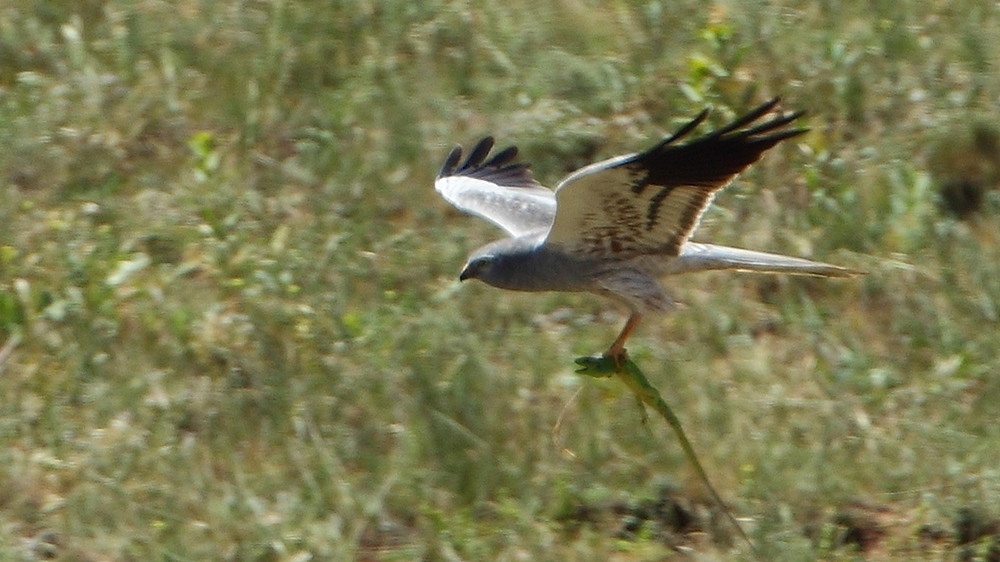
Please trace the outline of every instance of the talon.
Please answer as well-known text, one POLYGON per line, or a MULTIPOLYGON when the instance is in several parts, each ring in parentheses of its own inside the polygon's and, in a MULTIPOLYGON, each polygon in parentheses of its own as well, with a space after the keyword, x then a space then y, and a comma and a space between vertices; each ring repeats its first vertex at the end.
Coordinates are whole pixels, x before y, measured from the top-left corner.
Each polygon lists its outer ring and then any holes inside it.
POLYGON ((619 335, 610 347, 601 355, 605 358, 611 359, 617 371, 621 371, 624 364, 628 359, 626 350, 624 346, 628 337, 638 324, 641 317, 637 311, 633 311, 630 315, 619 335))
POLYGON ((603 357, 609 359, 613 362, 616 371, 620 371, 628 358, 627 350, 623 347, 617 347, 613 346, 601 355, 603 357))

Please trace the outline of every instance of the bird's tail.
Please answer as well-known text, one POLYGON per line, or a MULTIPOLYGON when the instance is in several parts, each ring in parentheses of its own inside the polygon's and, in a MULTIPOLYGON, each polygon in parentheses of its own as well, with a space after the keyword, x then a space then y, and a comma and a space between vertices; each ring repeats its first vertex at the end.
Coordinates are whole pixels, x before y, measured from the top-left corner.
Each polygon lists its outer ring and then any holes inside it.
POLYGON ((667 265, 666 275, 711 270, 729 270, 821 276, 826 277, 853 277, 862 272, 830 264, 799 258, 723 246, 688 242, 682 248, 680 255, 667 265))

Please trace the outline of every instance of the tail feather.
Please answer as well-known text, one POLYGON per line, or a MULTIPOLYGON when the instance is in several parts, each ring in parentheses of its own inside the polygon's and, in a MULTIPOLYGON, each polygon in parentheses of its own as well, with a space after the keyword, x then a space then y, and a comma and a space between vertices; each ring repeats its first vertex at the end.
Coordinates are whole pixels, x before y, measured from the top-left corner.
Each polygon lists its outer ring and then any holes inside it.
POLYGON ((800 258, 723 246, 688 242, 682 248, 680 255, 669 263, 665 275, 711 270, 730 270, 819 276, 824 277, 854 277, 862 272, 830 264, 800 258))

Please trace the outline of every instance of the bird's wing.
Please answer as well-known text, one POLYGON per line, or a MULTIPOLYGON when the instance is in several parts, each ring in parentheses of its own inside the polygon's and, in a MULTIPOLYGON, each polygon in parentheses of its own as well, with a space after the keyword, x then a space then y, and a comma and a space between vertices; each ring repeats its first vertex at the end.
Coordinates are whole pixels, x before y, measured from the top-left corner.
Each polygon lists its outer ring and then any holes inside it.
POLYGON ((828 277, 854 277, 861 272, 834 265, 794 257, 717 245, 688 242, 684 244, 678 258, 667 262, 665 275, 711 270, 731 270, 770 273, 782 273, 828 277))
POLYGON ((578 255, 611 256, 625 258, 646 254, 678 255, 716 193, 730 183, 737 174, 761 157, 764 152, 783 140, 804 133, 805 129, 786 127, 802 114, 777 114, 761 123, 762 118, 772 112, 779 100, 775 99, 760 106, 721 129, 683 144, 677 142, 694 130, 708 115, 707 109, 672 135, 645 152, 617 157, 582 168, 564 179, 555 190, 558 211, 545 243, 578 255))
POLYGON ((556 200, 553 191, 540 185, 534 179, 526 163, 512 163, 517 154, 517 148, 512 146, 497 153, 487 160, 494 143, 492 136, 481 139, 463 163, 459 164, 462 156, 462 147, 455 147, 448 156, 435 182, 435 189, 449 202, 459 209, 486 219, 516 237, 534 231, 547 231, 552 225, 556 212, 556 200))

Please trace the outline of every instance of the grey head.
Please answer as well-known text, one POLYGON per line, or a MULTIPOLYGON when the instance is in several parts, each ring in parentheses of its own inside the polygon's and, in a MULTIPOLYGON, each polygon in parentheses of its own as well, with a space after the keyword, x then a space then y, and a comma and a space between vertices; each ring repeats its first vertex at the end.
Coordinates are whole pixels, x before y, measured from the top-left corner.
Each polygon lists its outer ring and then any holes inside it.
POLYGON ((520 291, 590 291, 595 289, 593 279, 593 265, 590 261, 572 257, 543 244, 546 232, 540 230, 537 234, 497 240, 478 249, 471 254, 459 276, 460 280, 477 279, 497 288, 520 291))

